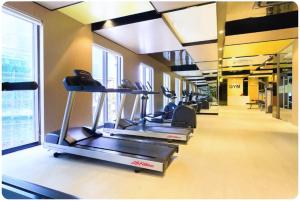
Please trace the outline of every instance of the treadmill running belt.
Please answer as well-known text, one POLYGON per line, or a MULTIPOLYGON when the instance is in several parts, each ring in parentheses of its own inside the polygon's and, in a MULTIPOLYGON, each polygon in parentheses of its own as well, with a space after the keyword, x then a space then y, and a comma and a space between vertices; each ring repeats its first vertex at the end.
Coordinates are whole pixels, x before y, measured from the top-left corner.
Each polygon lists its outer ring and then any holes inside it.
POLYGON ((127 154, 139 155, 141 156, 154 158, 159 159, 164 159, 170 157, 176 150, 175 148, 164 145, 165 146, 148 143, 141 143, 133 141, 121 139, 102 137, 93 137, 77 142, 76 145, 78 145, 96 148, 119 152, 127 154))

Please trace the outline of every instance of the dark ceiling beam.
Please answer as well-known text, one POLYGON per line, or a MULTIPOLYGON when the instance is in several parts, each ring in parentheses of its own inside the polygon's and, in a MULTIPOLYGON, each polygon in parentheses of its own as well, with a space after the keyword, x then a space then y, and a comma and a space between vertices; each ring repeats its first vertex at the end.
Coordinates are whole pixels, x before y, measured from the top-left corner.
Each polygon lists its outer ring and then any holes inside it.
POLYGON ((183 65, 175 66, 171 66, 171 71, 188 71, 199 70, 197 66, 198 65, 193 64, 191 65, 183 65))
POLYGON ((222 71, 222 76, 235 75, 241 75, 250 74, 250 70, 241 70, 239 71, 222 71))
POLYGON ((217 77, 206 77, 206 79, 205 77, 206 81, 210 81, 217 80, 217 77))
POLYGON ((251 33, 281 29, 289 28, 298 27, 298 11, 291 11, 293 12, 281 13, 279 14, 260 17, 256 17, 237 20, 231 21, 226 22, 225 27, 225 34, 226 36, 242 34, 251 33))
POLYGON ((202 45, 216 43, 219 41, 217 39, 213 39, 211 40, 202 41, 198 41, 187 43, 182 43, 183 48, 184 47, 189 46, 202 45))
POLYGON ((141 22, 149 20, 157 19, 162 17, 162 15, 157 13, 155 10, 151 10, 153 11, 149 11, 141 13, 130 15, 113 19, 97 22, 91 24, 91 30, 94 31, 102 29, 108 28, 125 25, 135 23, 141 22), (108 22, 110 23, 107 23, 108 22))

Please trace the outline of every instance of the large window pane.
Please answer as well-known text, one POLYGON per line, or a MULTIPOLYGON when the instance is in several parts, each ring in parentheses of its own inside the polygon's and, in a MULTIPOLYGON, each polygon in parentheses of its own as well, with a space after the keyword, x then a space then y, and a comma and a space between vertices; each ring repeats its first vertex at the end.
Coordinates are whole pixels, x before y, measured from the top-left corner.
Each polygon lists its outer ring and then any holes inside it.
MULTIPOLYGON (((104 84, 104 67, 103 69, 104 62, 103 64, 104 51, 100 48, 96 46, 93 46, 92 51, 92 63, 93 67, 92 72, 93 78, 100 82, 102 84, 104 84)), ((97 107, 100 95, 100 93, 93 93, 92 110, 93 108, 93 121, 94 121, 96 109, 97 107)), ((104 116, 102 111, 102 115, 101 113, 100 116, 98 124, 103 124, 104 116)))
MULTIPOLYGON (((93 45, 93 77, 97 80, 101 82, 105 87, 110 88, 116 88, 119 86, 122 74, 121 69, 122 71, 122 57, 119 55, 109 51, 97 45, 93 45)), ((117 115, 120 98, 120 94, 116 93, 107 93, 106 97, 100 118, 98 124, 100 125, 106 122, 111 122, 115 120, 117 115)), ((95 117, 95 113, 96 109, 99 99, 99 94, 93 94, 93 117, 95 117)))
MULTIPOLYGON (((36 76, 37 44, 37 25, 24 19, 11 14, 3 10, 2 13, 2 82, 17 82, 32 81, 36 80, 36 76)), ((38 129, 37 131, 38 118, 36 114, 37 102, 37 92, 33 91, 4 91, 2 94, 2 148, 3 150, 22 145, 38 141, 38 129)))
MULTIPOLYGON (((163 73, 163 85, 166 89, 171 90, 170 81, 170 75, 165 73, 163 73)), ((167 97, 163 96, 163 103, 165 107, 167 104, 168 104, 169 100, 167 97)))
MULTIPOLYGON (((118 78, 117 80, 118 74, 118 56, 116 56, 110 53, 108 53, 108 57, 107 64, 108 62, 107 69, 107 87, 110 88, 117 88, 118 86, 118 78)), ((107 96, 107 103, 108 117, 108 121, 111 122, 115 120, 117 115, 118 95, 120 94, 114 93, 109 93, 107 96)))
POLYGON ((181 82, 180 79, 176 78, 175 79, 175 88, 176 98, 177 96, 175 103, 178 104, 181 98, 180 86, 181 82))
MULTIPOLYGON (((148 86, 148 84, 149 82, 152 87, 153 90, 154 88, 154 75, 153 68, 144 64, 141 64, 140 69, 140 80, 143 85, 148 86)), ((154 95, 148 95, 147 109, 146 112, 148 114, 150 114, 154 112, 154 95)))

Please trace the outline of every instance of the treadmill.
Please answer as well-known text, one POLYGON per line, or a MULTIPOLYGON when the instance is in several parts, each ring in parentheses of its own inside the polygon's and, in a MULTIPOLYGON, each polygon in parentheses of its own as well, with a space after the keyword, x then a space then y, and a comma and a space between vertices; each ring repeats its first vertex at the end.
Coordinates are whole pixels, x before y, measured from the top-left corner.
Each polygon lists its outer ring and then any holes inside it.
POLYGON ((62 153, 66 153, 103 160, 126 165, 134 167, 138 170, 142 169, 146 169, 160 172, 164 172, 170 163, 175 152, 178 152, 178 146, 164 143, 143 142, 132 139, 122 139, 115 137, 107 137, 102 134, 96 132, 97 125, 104 102, 105 93, 127 93, 131 91, 131 89, 107 89, 97 81, 93 79, 90 73, 82 70, 74 70, 75 76, 69 76, 64 79, 64 86, 68 93, 68 99, 62 124, 61 129, 59 130, 48 133, 45 137, 44 147, 55 151, 54 157, 58 157, 62 153), (68 127, 75 96, 76 92, 101 93, 96 111, 96 116, 92 127, 76 127, 70 128, 68 127))
POLYGON ((121 104, 119 109, 117 118, 114 124, 106 123, 103 128, 99 128, 98 131, 106 133, 115 136, 119 136, 119 135, 139 137, 146 138, 150 138, 162 140, 166 140, 169 142, 176 141, 187 142, 192 134, 193 130, 192 128, 171 127, 169 123, 165 124, 159 123, 146 123, 146 116, 145 118, 147 101, 149 94, 159 94, 159 92, 149 91, 144 87, 139 84, 135 88, 130 81, 126 80, 124 86, 133 90, 122 94, 121 104), (123 111, 125 99, 127 94, 135 95, 135 100, 131 115, 130 120, 121 119, 121 115, 123 111), (139 105, 140 99, 142 99, 141 114, 141 122, 137 123, 133 122, 134 115, 139 105))

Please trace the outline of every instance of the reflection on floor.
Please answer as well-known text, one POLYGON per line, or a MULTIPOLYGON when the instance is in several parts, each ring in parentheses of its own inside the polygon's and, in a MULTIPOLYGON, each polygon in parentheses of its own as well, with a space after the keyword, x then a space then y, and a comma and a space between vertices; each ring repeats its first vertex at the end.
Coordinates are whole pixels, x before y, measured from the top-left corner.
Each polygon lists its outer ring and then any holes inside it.
POLYGON ((2 163, 3 173, 22 179, 84 198, 290 198, 297 195, 297 127, 293 126, 287 122, 275 119, 259 110, 249 110, 245 107, 241 108, 227 107, 220 107, 218 116, 206 115, 198 115, 198 128, 187 145, 180 145, 179 155, 174 160, 163 176, 146 172, 134 173, 131 168, 96 160, 71 156, 66 156, 59 158, 53 158, 51 153, 41 147, 37 147, 4 156, 2 163))

